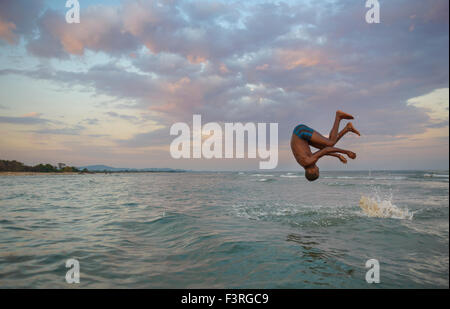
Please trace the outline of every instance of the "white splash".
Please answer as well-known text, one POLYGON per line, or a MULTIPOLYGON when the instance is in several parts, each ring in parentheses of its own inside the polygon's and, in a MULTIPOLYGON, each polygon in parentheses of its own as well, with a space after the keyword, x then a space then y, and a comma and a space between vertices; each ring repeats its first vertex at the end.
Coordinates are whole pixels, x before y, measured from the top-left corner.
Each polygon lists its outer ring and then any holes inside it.
POLYGON ((375 199, 370 197, 362 196, 359 202, 359 204, 364 213, 370 217, 386 218, 403 219, 407 219, 412 220, 414 213, 409 211, 408 209, 402 209, 397 207, 396 205, 392 204, 390 200, 386 200, 378 201, 375 199))

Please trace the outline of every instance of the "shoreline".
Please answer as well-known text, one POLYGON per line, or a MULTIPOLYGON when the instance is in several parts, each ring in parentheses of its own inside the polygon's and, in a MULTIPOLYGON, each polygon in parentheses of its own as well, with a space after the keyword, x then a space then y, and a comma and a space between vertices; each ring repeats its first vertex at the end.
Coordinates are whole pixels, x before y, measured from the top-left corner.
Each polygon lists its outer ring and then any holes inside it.
POLYGON ((2 172, 4 171, 0 172, 0 176, 32 176, 55 175, 84 175, 107 174, 138 174, 149 173, 153 174, 158 173, 183 173, 185 172, 180 172, 158 171, 109 171, 103 172, 105 171, 83 172, 2 172))
POLYGON ((0 176, 27 176, 46 175, 82 175, 85 173, 71 172, 0 172, 0 176))
MULTIPOLYGON (((0 171, 0 176, 40 176, 47 175, 51 176, 56 175, 84 175, 107 174, 144 174, 148 173, 152 174, 167 173, 199 173, 197 174, 208 173, 259 173, 262 171, 254 170, 252 171, 108 171, 70 172, 10 172, 0 171)), ((448 170, 393 170, 389 172, 419 172, 440 173, 448 173, 448 170)), ((325 170, 324 173, 333 172, 353 173, 364 172, 370 172, 374 173, 381 172, 387 172, 385 171, 367 171, 363 170, 345 171, 329 171, 325 170)), ((302 174, 302 171, 272 171, 278 173, 298 173, 302 174)))

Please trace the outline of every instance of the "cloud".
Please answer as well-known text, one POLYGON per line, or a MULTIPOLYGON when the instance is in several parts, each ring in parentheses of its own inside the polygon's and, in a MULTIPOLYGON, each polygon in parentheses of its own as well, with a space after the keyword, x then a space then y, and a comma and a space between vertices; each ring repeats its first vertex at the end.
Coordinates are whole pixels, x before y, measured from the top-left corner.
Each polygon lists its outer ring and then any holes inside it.
POLYGON ((14 44, 16 40, 16 38, 13 32, 16 28, 16 26, 14 23, 10 22, 6 22, 0 19, 0 38, 6 41, 11 44, 14 44))
POLYGON ((20 36, 29 36, 32 34, 36 21, 39 16, 39 14, 43 8, 44 0, 38 0, 31 1, 23 0, 15 0, 13 1, 0 1, 0 40, 4 40, 10 44, 15 44, 20 36))
POLYGON ((77 25, 65 23, 62 13, 49 9, 38 19, 39 36, 28 43, 28 50, 37 56, 63 58, 69 55, 82 55, 86 49, 117 55, 129 54, 143 45, 154 54, 163 52, 181 55, 193 64, 204 63, 259 49, 263 46, 274 42, 278 37, 286 32, 304 15, 299 12, 300 5, 293 6, 269 4, 253 5, 251 15, 241 13, 243 5, 214 2, 144 1, 133 1, 129 0, 118 6, 93 5, 82 10, 83 21, 77 25), (242 23, 242 28, 232 28, 235 23, 242 23))
POLYGON ((43 114, 35 112, 31 112, 26 114, 25 114, 21 117, 39 117, 43 114))
POLYGON ((119 114, 115 112, 106 112, 105 114, 110 117, 115 118, 123 119, 124 120, 131 121, 135 122, 139 120, 139 118, 135 116, 122 114, 119 114))
POLYGON ((138 148, 156 146, 164 146, 169 145, 172 140, 173 140, 173 136, 170 136, 169 132, 169 128, 164 128, 153 130, 148 132, 136 134, 132 138, 124 140, 116 140, 116 142, 119 146, 124 147, 138 148))
POLYGON ((449 88, 442 88, 440 89, 436 89, 430 93, 417 97, 409 99, 407 102, 408 105, 424 109, 434 123, 435 122, 442 124, 449 120, 449 88))
POLYGON ((77 125, 72 127, 56 128, 46 128, 32 131, 34 133, 46 135, 76 135, 76 136, 80 135, 85 128, 81 125, 77 125))
POLYGON ((53 135, 80 135, 85 128, 85 127, 79 124, 73 126, 69 126, 61 127, 64 123, 60 121, 43 118, 41 118, 42 114, 36 112, 32 112, 24 115, 20 117, 4 116, 0 116, 0 123, 7 124, 19 125, 34 126, 38 126, 39 129, 31 130, 30 132, 38 134, 53 135))
POLYGON ((137 45, 136 39, 128 33, 123 31, 121 21, 119 16, 120 12, 115 7, 101 6, 92 6, 83 11, 83 19, 82 23, 76 24, 67 24, 61 13, 51 10, 47 10, 39 20, 38 25, 40 36, 28 42, 28 49, 32 54, 42 57, 49 57, 64 58, 71 54, 74 55, 83 55, 86 49, 114 54, 128 53, 136 49, 137 45))
POLYGON ((52 123, 52 121, 47 119, 36 117, 25 116, 21 117, 14 117, 0 116, 0 123, 15 124, 28 125, 45 124, 52 123))
POLYGON ((99 120, 96 118, 87 118, 85 119, 84 119, 80 122, 85 123, 89 125, 93 125, 91 126, 99 124, 99 120))

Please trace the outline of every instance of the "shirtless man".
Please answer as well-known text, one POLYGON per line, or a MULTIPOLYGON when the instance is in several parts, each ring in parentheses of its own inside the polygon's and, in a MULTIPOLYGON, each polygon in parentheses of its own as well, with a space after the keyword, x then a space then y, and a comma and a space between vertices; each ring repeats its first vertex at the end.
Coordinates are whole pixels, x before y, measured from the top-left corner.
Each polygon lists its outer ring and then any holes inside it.
POLYGON ((360 136, 359 131, 354 128, 351 122, 348 123, 342 131, 338 132, 341 119, 355 119, 352 115, 343 112, 339 110, 336 113, 335 121, 328 138, 324 137, 318 132, 302 124, 296 126, 293 132, 291 140, 291 148, 296 160, 305 170, 305 177, 310 181, 316 180, 319 176, 319 169, 316 164, 319 159, 324 156, 333 156, 339 158, 343 164, 347 164, 347 159, 341 154, 345 154, 352 159, 356 159, 356 154, 351 151, 337 148, 333 146, 348 132, 352 132, 360 136), (313 153, 311 151, 310 146, 320 149, 317 152, 313 153))

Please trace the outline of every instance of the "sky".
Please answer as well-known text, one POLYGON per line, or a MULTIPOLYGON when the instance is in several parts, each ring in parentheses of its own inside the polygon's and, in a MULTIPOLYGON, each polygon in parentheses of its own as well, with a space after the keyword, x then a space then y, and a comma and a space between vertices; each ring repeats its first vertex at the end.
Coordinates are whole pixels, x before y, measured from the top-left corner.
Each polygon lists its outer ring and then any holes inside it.
POLYGON ((0 159, 17 160, 29 164, 62 162, 75 166, 98 164, 132 168, 165 167, 199 170, 257 170, 260 159, 172 159, 168 148, 175 137, 169 134, 170 127, 177 122, 192 123, 193 114, 200 114, 203 122, 279 123, 279 170, 301 170, 292 156, 289 141, 294 127, 302 122, 327 136, 331 128, 336 110, 341 109, 355 116, 353 123, 363 136, 346 135, 337 146, 355 151, 359 157, 345 165, 335 158, 324 158, 319 163, 320 169, 337 170, 448 169, 449 163, 449 2, 445 0, 380 0, 380 23, 366 23, 365 18, 367 10, 364 0, 327 1, 192 1, 170 0, 79 1, 81 9, 80 24, 67 24, 65 18, 67 9, 63 0, 2 0, 0 7, 0 159))

